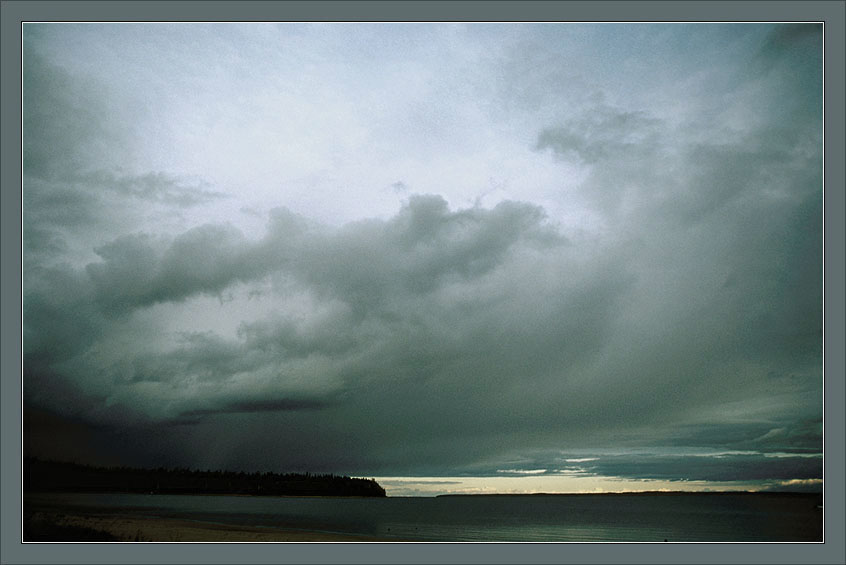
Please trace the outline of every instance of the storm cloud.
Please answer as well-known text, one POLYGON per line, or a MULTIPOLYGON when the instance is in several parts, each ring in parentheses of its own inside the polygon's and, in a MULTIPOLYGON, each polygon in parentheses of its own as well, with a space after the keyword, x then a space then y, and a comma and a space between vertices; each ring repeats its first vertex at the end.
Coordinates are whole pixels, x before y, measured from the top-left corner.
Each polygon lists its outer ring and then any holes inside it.
POLYGON ((48 427, 71 421, 81 457, 111 462, 415 476, 490 476, 531 471, 664 480, 808 481, 822 477, 822 137, 821 38, 815 26, 715 25, 711 26, 489 25, 350 26, 266 25, 185 26, 186 38, 156 25, 26 25, 24 31, 23 325, 25 406, 33 416, 28 451, 50 454, 48 427))

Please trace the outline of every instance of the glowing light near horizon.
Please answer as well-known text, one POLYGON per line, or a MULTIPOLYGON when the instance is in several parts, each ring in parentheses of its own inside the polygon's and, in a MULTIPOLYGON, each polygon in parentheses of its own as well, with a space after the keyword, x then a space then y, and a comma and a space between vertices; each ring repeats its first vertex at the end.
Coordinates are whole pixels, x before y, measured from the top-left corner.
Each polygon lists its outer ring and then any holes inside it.
POLYGON ((704 492, 711 491, 760 491, 772 486, 808 486, 823 483, 819 479, 806 480, 798 479, 769 483, 741 481, 706 481, 635 479, 615 477, 576 475, 524 475, 517 476, 467 477, 376 477, 377 482, 384 487, 388 496, 436 496, 446 494, 535 494, 544 493, 553 494, 657 491, 665 492, 676 491, 704 492))

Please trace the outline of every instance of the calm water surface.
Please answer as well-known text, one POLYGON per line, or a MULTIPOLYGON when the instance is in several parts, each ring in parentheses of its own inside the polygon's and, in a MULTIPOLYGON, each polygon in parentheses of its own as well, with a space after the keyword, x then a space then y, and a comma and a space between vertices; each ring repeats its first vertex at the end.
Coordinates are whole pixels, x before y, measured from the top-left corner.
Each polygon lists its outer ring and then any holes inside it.
POLYGON ((822 495, 723 494, 625 495, 578 495, 474 496, 422 498, 321 498, 69 493, 55 494, 26 494, 25 509, 36 509, 42 505, 66 507, 68 511, 102 514, 125 514, 288 529, 348 533, 379 537, 431 541, 511 541, 534 542, 574 541, 635 541, 646 542, 685 541, 822 541, 822 495))

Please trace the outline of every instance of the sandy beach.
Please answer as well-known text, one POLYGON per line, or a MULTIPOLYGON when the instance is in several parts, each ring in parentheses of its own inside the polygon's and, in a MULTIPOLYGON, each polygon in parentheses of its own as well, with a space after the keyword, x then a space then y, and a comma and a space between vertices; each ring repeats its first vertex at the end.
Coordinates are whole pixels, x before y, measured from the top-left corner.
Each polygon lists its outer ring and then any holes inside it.
MULTIPOLYGON (((116 541, 125 542, 322 542, 372 542, 401 541, 396 539, 386 539, 348 534, 280 529, 161 518, 118 515, 101 516, 97 515, 67 514, 56 512, 37 512, 31 519, 31 524, 44 525, 63 530, 76 530, 83 529, 110 534, 116 541)), ((65 538, 53 540, 39 539, 35 541, 75 541, 65 538)))

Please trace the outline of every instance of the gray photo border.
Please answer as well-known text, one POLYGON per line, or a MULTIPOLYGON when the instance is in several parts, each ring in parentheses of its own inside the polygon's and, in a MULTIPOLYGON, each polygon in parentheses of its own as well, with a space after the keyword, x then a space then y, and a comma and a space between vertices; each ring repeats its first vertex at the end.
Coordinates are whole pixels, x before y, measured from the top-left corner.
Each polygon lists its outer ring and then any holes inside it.
POLYGON ((846 563, 843 537, 845 500, 844 495, 844 373, 844 260, 846 245, 844 234, 844 77, 844 0, 810 2, 798 1, 595 1, 591 2, 545 1, 289 1, 37 1, 3 0, 0 7, 2 18, 2 84, 2 160, 0 192, 0 231, 2 235, 1 336, 2 446, 0 524, 0 563, 208 563, 731 563, 846 563), (31 21, 308 21, 312 20, 355 21, 825 21, 826 168, 825 213, 825 542, 821 544, 352 544, 20 544, 21 354, 21 315, 20 22, 31 21))

